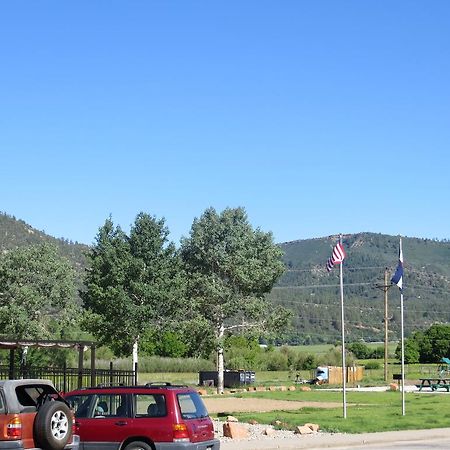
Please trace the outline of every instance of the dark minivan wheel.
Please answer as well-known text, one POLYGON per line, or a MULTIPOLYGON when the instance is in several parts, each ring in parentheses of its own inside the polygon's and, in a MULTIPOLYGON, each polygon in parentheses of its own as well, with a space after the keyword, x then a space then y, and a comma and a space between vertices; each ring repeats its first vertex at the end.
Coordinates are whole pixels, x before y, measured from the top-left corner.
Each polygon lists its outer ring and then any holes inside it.
POLYGON ((35 419, 34 428, 35 439, 38 446, 47 450, 63 450, 65 446, 69 441, 71 435, 72 425, 72 415, 69 407, 63 401, 50 401, 43 404, 39 409, 35 419))

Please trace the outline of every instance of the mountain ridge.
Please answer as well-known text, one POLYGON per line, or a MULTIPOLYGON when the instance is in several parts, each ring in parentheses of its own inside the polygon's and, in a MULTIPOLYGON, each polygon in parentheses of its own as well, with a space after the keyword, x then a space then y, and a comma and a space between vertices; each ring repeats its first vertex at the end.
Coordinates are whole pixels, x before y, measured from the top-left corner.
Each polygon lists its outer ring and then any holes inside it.
MULTIPOLYGON (((320 238, 302 239, 280 243, 286 270, 268 297, 273 302, 287 307, 293 311, 293 327, 282 338, 292 343, 337 342, 340 337, 339 271, 337 266, 328 274, 325 264, 339 238, 339 234, 320 238)), ((399 237, 379 233, 362 232, 351 234, 343 234, 343 242, 347 255, 343 264, 346 340, 381 341, 384 336, 384 304, 383 299, 384 271, 388 273, 388 281, 393 274, 398 261, 399 237)), ((450 240, 442 240, 402 236, 404 263, 405 335, 421 329, 425 329, 433 323, 450 323, 450 240)), ((50 242, 57 246, 61 254, 70 260, 80 276, 85 266, 85 254, 89 246, 61 238, 55 238, 35 229, 24 221, 0 212, 0 251, 5 252, 16 247, 44 242, 50 242)), ((397 293, 389 287, 389 331, 391 339, 399 339, 400 318, 397 293)))

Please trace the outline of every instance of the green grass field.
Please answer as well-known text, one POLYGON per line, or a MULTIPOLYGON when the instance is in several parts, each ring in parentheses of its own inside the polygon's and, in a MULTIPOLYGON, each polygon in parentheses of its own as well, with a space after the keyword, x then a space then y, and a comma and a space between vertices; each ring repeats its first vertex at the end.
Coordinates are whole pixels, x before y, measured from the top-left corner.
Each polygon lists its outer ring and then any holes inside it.
MULTIPOLYGON (((444 394, 406 393, 406 414, 402 417, 401 392, 347 392, 347 419, 343 418, 343 407, 328 409, 306 407, 295 411, 279 411, 259 413, 232 413, 242 422, 254 419, 261 423, 272 423, 277 420, 283 423, 282 428, 293 429, 297 426, 310 422, 319 424, 322 431, 354 433, 450 427, 450 413, 449 396, 444 394)), ((330 402, 342 402, 342 393, 320 390, 314 390, 310 392, 262 392, 239 395, 243 397, 249 395, 267 398, 285 400, 330 402)))

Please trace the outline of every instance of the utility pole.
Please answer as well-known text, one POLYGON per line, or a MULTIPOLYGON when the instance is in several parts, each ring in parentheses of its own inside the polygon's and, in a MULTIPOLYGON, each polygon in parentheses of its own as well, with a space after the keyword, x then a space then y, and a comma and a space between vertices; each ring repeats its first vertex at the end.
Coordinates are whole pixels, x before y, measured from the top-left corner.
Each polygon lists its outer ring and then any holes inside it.
POLYGON ((391 286, 388 281, 388 269, 386 266, 384 274, 384 284, 375 286, 383 290, 384 294, 384 330, 385 334, 384 343, 384 381, 387 382, 388 380, 388 325, 389 321, 388 312, 388 291, 391 286))

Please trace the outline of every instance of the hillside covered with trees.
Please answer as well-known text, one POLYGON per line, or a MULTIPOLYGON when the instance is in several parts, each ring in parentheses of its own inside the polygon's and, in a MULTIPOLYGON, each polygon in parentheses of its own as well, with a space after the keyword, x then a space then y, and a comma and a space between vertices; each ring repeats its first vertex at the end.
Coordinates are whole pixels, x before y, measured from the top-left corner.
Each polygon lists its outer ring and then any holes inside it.
MULTIPOLYGON (((292 342, 305 343, 334 342, 340 340, 340 317, 339 272, 338 265, 329 274, 324 265, 339 237, 333 237, 295 241, 281 244, 284 255, 286 271, 270 295, 271 300, 293 310, 294 323, 293 328, 286 337, 292 342)), ((370 233, 344 235, 343 242, 347 254, 343 267, 344 281, 345 325, 348 341, 384 341, 384 275, 387 268, 388 283, 395 270, 398 260, 399 237, 370 233)), ((450 323, 450 242, 403 237, 404 273, 403 279, 405 316, 405 334, 409 335, 415 331, 425 329, 434 323, 450 323)), ((398 339, 400 326, 400 304, 398 287, 388 289, 388 312, 390 339, 398 339)))
POLYGON ((21 247, 47 243, 54 245, 58 248, 59 254, 71 261, 74 268, 79 271, 84 269, 85 263, 85 253, 89 248, 88 246, 74 242, 68 239, 61 238, 57 238, 50 236, 43 231, 36 230, 24 221, 16 218, 4 212, 0 214, 0 251, 4 253, 9 250, 21 247))
MULTIPOLYGON (((329 274, 326 269, 325 264, 337 240, 337 236, 317 239, 307 239, 279 244, 285 265, 285 272, 267 297, 270 302, 282 305, 292 311, 292 327, 277 338, 278 342, 302 343, 333 343, 340 340, 339 268, 335 267, 329 274)), ((397 264, 399 239, 395 236, 370 233, 344 235, 343 241, 347 254, 343 267, 345 312, 347 341, 352 342, 361 340, 368 342, 384 340, 384 276, 387 268, 388 284, 397 264)), ((450 323, 450 243, 446 241, 403 237, 404 268, 405 334, 409 336, 415 332, 426 329, 435 323, 450 323)), ((56 246, 61 257, 68 259, 75 270, 79 288, 86 263, 86 253, 90 247, 65 239, 56 239, 3 212, 0 216, 0 250, 4 256, 10 250, 45 243, 56 246)), ((400 325, 399 292, 395 286, 388 290, 388 316, 391 341, 398 339, 400 325)), ((81 300, 76 296, 77 304, 81 300)))

